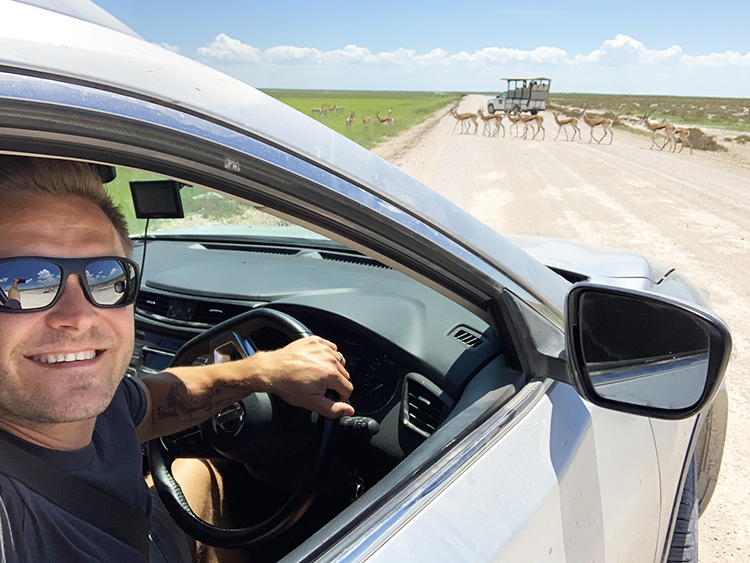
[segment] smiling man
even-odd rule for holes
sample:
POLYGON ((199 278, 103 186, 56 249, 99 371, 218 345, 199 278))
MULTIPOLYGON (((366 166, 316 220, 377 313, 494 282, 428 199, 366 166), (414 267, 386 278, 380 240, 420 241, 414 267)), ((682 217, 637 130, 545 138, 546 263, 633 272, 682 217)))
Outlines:
MULTIPOLYGON (((139 443, 192 426, 219 411, 228 399, 237 400, 256 391, 274 392, 287 402, 332 417, 354 414, 346 401, 353 390, 342 357, 335 344, 316 337, 299 340, 278 351, 262 352, 231 364, 175 368, 144 381, 124 377, 134 346, 134 303, 138 285, 137 265, 129 259, 131 248, 124 219, 109 200, 94 169, 85 163, 7 156, 0 156, 0 403, 0 440, 94 487, 150 517, 153 502, 142 476, 139 443), (331 388, 343 398, 336 403, 324 395, 331 388)), ((3 561, 112 562, 146 561, 145 557, 132 547, 70 513, 0 469, 0 554, 3 561)))

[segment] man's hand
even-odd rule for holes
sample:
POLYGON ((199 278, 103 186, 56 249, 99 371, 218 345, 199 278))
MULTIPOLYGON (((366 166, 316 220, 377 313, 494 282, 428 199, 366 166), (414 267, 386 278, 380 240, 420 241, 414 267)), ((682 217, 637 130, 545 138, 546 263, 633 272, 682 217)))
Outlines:
POLYGON ((294 341, 278 351, 261 351, 241 360, 219 364, 174 367, 142 379, 149 397, 147 413, 137 430, 142 441, 176 432, 201 422, 235 402, 254 392, 274 393, 289 404, 311 410, 329 418, 354 415, 354 408, 346 402, 352 393, 353 387, 335 344, 315 336, 294 341), (326 396, 328 389, 336 392, 341 400, 334 400, 326 396))
POLYGON ((263 369, 268 392, 275 394, 289 404, 308 409, 330 418, 354 415, 354 408, 346 402, 352 393, 353 387, 340 355, 335 344, 319 337, 313 336, 292 342, 282 349, 270 352, 259 352, 243 361, 259 362, 263 369), (325 396, 329 389, 336 392, 341 400, 335 401, 325 396))

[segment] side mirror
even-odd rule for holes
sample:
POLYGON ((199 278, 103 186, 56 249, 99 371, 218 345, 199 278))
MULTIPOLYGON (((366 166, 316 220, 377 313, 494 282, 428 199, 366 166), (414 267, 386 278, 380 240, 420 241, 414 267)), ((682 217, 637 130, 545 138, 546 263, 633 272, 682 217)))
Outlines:
POLYGON ((615 410, 657 418, 674 419, 687 418, 704 408, 714 396, 721 382, 731 351, 731 338, 727 328, 719 318, 701 308, 658 295, 618 288, 582 283, 574 285, 567 297, 565 320, 566 345, 571 382, 582 396, 594 404, 615 410))

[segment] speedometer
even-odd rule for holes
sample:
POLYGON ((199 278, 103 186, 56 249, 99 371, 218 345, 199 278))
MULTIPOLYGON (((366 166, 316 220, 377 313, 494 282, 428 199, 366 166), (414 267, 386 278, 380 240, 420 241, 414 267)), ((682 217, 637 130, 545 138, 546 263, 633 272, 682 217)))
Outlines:
POLYGON ((372 415, 390 403, 396 392, 400 382, 408 370, 400 366, 384 352, 369 359, 362 362, 352 376, 352 381, 354 385, 354 391, 350 400, 357 413, 363 415, 372 415))

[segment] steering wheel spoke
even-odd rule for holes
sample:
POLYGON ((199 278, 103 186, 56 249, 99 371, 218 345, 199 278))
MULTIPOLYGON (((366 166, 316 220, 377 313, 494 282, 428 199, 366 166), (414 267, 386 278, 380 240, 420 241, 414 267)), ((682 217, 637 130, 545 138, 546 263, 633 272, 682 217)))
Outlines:
POLYGON ((241 358, 245 358, 254 355, 257 350, 257 348, 249 336, 240 336, 237 332, 228 330, 216 336, 210 343, 210 347, 214 364, 226 363, 241 358))

